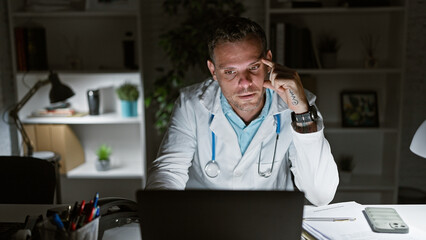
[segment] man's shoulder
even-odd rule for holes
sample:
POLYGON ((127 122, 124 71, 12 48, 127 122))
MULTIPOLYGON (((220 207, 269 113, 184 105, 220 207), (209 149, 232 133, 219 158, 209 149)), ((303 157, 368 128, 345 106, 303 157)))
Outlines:
POLYGON ((196 98, 197 99, 201 99, 204 94, 205 94, 207 90, 215 90, 219 87, 217 83, 217 82, 210 78, 209 78, 204 81, 199 83, 196 83, 185 87, 180 90, 181 96, 187 99, 192 99, 196 98))
POLYGON ((211 87, 217 82, 210 78, 207 79, 203 81, 181 88, 180 92, 184 94, 188 94, 186 93, 193 94, 198 92, 200 93, 204 92, 208 87, 211 87))

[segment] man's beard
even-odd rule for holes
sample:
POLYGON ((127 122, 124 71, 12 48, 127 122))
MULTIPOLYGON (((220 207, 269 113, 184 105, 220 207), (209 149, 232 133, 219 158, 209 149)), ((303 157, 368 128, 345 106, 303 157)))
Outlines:
POLYGON ((238 110, 248 112, 258 108, 262 102, 264 95, 264 91, 260 95, 255 103, 250 102, 238 101, 233 99, 237 98, 238 100, 238 96, 242 94, 250 93, 252 94, 256 94, 263 91, 256 89, 251 89, 250 87, 248 88, 243 90, 235 94, 228 100, 231 106, 238 109, 238 110))

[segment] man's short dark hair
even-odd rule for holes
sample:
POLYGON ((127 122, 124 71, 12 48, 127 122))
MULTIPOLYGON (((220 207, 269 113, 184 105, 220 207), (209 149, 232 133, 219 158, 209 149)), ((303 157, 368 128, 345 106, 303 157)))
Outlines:
POLYGON ((219 44, 226 42, 235 42, 240 41, 247 37, 251 35, 257 37, 260 41, 262 45, 262 53, 264 57, 266 55, 267 49, 266 35, 264 31, 260 25, 253 21, 247 18, 239 17, 228 17, 221 21, 220 21, 209 36, 208 45, 210 60, 214 61, 214 48, 219 44))

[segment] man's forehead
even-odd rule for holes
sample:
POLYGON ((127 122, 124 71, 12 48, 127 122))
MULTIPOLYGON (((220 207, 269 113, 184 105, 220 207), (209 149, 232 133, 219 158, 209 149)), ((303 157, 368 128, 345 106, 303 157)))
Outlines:
POLYGON ((249 66, 260 62, 262 58, 262 55, 261 55, 256 58, 254 58, 251 60, 244 62, 237 62, 237 61, 230 63, 219 63, 217 66, 217 68, 222 69, 237 68, 239 66, 249 66))

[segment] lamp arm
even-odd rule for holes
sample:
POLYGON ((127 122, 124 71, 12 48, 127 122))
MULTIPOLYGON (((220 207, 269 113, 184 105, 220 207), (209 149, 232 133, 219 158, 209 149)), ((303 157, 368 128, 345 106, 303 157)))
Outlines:
POLYGON ((18 113, 21 109, 29 100, 39 89, 40 88, 50 83, 50 82, 49 78, 45 80, 39 80, 17 104, 9 111, 9 116, 13 119, 15 124, 21 135, 24 142, 27 147, 27 155, 30 156, 33 154, 33 147, 29 138, 25 130, 21 121, 20 121, 18 113))

